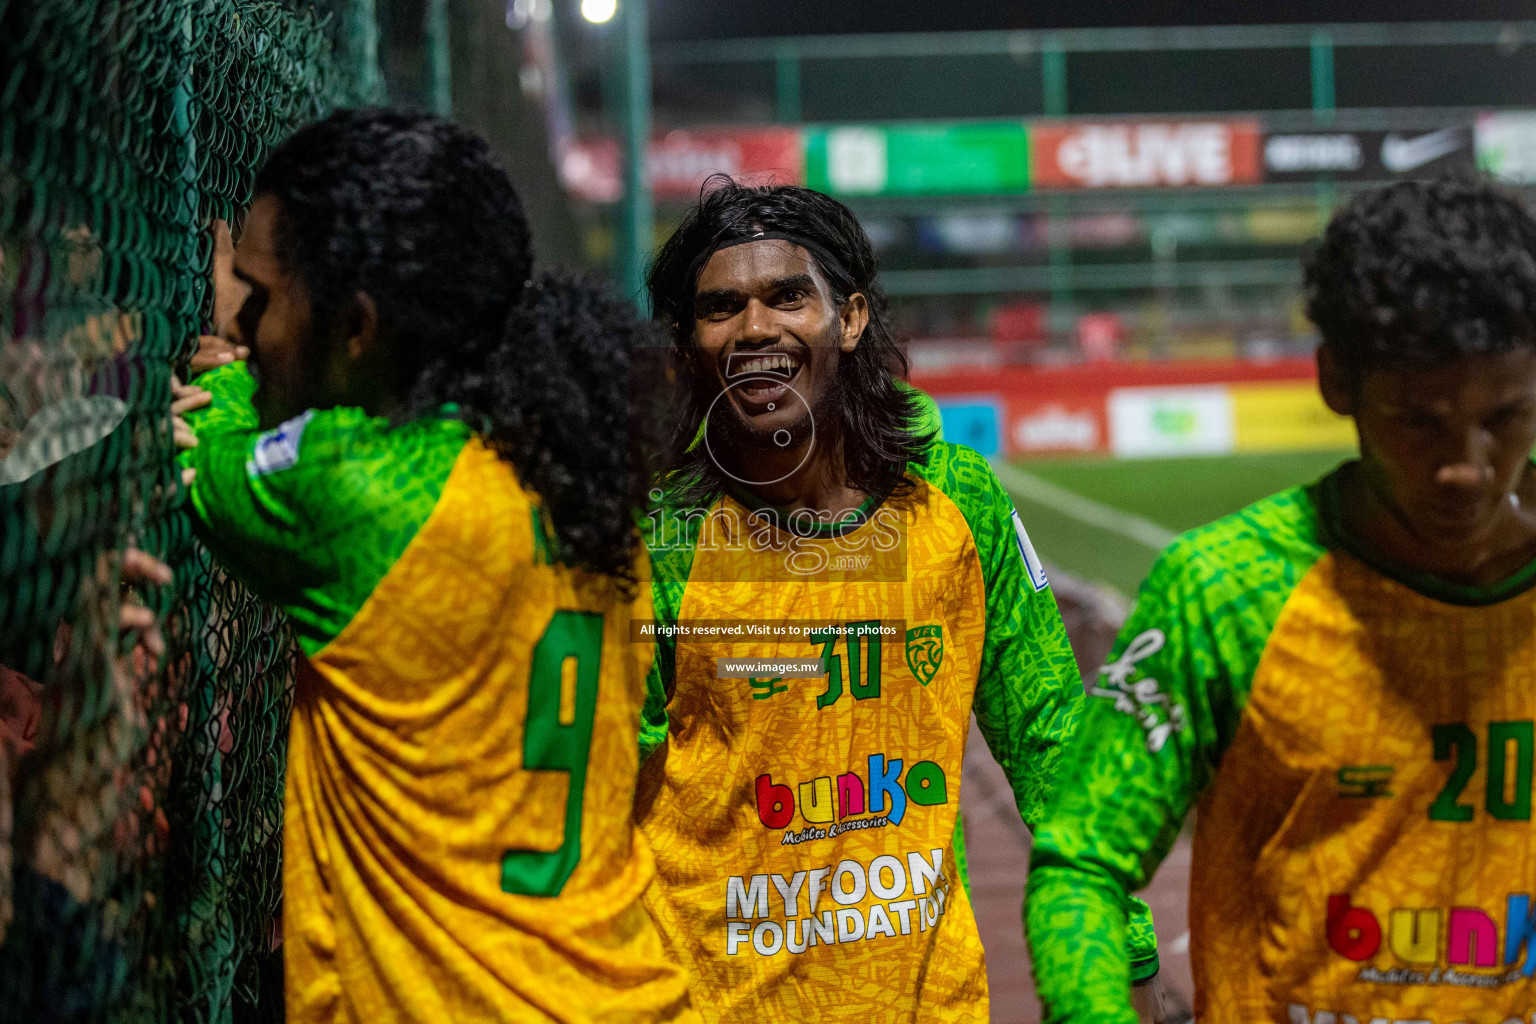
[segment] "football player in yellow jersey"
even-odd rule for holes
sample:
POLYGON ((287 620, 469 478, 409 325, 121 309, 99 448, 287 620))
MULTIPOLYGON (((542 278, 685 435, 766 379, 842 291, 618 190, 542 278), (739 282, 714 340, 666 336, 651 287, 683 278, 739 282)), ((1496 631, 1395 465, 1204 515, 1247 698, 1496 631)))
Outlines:
MULTIPOLYGON (((1019 518, 983 457, 919 431, 919 398, 899 383, 905 368, 887 330, 870 241, 846 206, 795 185, 750 188, 716 178, 659 255, 649 281, 654 308, 671 329, 685 391, 677 418, 678 451, 648 520, 659 644, 647 712, 637 817, 657 856, 658 879, 646 898, 669 950, 693 973, 697 1006, 708 1021, 979 1021, 989 1016, 985 962, 966 887, 958 823, 962 760, 972 713, 1011 781, 1023 819, 1033 824, 1057 778, 1060 746, 1074 729, 1085 697, 1054 599, 1019 518)), ((1144 905, 1125 897, 1141 926, 1126 943, 1140 982, 1157 973, 1155 943, 1144 905)))
POLYGON ((1055 798, 1036 837, 1027 909, 1037 983, 1049 1022, 1113 1024, 1134 1019, 1124 997, 1123 898, 1150 877, 1198 801, 1190 916, 1197 1019, 1210 1024, 1512 1024, 1536 1021, 1536 832, 1532 823, 1536 693, 1536 221, 1519 198, 1477 181, 1404 182, 1360 194, 1336 215, 1305 265, 1309 312, 1323 337, 1318 360, 1323 398, 1356 422, 1359 459, 1177 539, 1158 561, 1099 681, 1055 798))
POLYGON ((684 972, 668 959, 640 899, 653 877, 653 860, 631 819, 648 648, 629 642, 630 618, 649 616, 634 518, 646 481, 628 421, 630 346, 649 333, 628 308, 580 281, 543 275, 531 282, 528 225, 510 181, 481 138, 437 118, 380 111, 342 112, 296 133, 264 163, 232 268, 247 290, 236 321, 250 364, 209 338, 197 383, 212 403, 188 416, 199 441, 186 455, 196 527, 229 570, 289 614, 302 652, 287 758, 283 921, 287 1018, 292 1024, 479 1021, 693 1021, 684 972))

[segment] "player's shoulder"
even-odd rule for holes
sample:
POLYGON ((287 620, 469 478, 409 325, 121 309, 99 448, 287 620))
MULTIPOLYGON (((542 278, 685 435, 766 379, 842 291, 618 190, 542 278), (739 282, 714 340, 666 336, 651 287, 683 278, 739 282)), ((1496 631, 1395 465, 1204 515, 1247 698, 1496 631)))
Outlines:
POLYGON ((988 460, 973 448, 940 440, 934 440, 925 448, 925 461, 909 463, 909 472, 944 494, 963 509, 976 504, 992 505, 1001 500, 1005 500, 1003 490, 988 460))
POLYGON ((1244 590, 1278 580, 1297 579, 1327 550, 1320 536, 1318 505, 1314 485, 1298 485, 1271 495, 1230 514, 1179 535, 1159 556, 1148 579, 1157 589, 1203 591, 1218 583, 1229 589, 1244 590))
POLYGON ((428 511, 440 493, 456 460, 472 433, 461 421, 432 417, 396 424, 353 407, 306 411, 257 437, 247 464, 247 473, 298 506, 312 505, 330 519, 338 516, 355 520, 372 512, 397 518, 406 507, 417 505, 428 511))
POLYGON ((412 462, 424 454, 450 449, 456 452, 469 437, 469 428, 460 421, 428 416, 398 424, 355 407, 338 407, 320 410, 310 409, 258 435, 252 453, 250 471, 258 475, 270 475, 291 470, 331 470, 350 464, 372 468, 383 462, 412 462))

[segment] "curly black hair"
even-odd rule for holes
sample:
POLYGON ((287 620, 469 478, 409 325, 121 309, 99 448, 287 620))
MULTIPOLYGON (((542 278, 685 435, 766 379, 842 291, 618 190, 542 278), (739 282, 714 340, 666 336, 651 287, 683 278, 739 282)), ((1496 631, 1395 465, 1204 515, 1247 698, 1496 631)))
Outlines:
MULTIPOLYGON (((674 347, 683 354, 693 347, 695 290, 698 276, 710 252, 722 243, 762 231, 802 238, 840 305, 859 292, 868 300, 869 322, 854 353, 839 360, 836 379, 837 419, 831 433, 841 449, 848 485, 865 493, 884 497, 906 493, 912 485, 904 478, 908 462, 923 463, 933 435, 913 432, 918 400, 894 382, 906 376, 907 364, 890 331, 886 298, 877 281, 878 263, 870 240, 851 210, 837 200, 803 186, 775 184, 748 187, 721 173, 705 181, 699 200, 655 256, 647 281, 653 311, 670 332, 674 347)), ((724 476, 700 445, 692 445, 714 396, 706 382, 683 390, 681 414, 671 438, 667 469, 689 497, 702 501, 716 497, 725 486, 724 476)))
POLYGON ((634 593, 639 543, 632 510, 640 508, 649 480, 643 424, 631 424, 630 347, 661 344, 660 333, 594 281, 564 273, 546 273, 531 281, 532 257, 527 219, 507 173, 481 136, 443 119, 422 113, 374 109, 344 110, 300 130, 273 151, 255 178, 254 196, 272 195, 280 203, 279 256, 297 273, 308 291, 315 323, 321 331, 358 290, 371 297, 400 378, 389 383, 408 398, 403 418, 436 413, 448 402, 506 460, 546 507, 557 557, 564 564, 617 578, 624 593, 634 593))
POLYGON ((1453 176, 1426 182, 1404 181, 1358 193, 1331 220, 1324 235, 1304 255, 1306 311, 1354 381, 1369 367, 1388 361, 1437 362, 1464 356, 1497 353, 1519 346, 1536 346, 1536 222, 1520 198, 1481 179, 1453 176))

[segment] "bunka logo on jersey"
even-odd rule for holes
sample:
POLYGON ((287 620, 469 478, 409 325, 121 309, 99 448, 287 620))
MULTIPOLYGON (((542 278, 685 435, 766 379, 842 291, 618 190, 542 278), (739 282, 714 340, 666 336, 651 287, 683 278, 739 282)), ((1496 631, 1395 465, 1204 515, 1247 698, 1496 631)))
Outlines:
POLYGON ((1367 961, 1387 951, 1399 965, 1384 970, 1376 966, 1362 968, 1357 980, 1387 984, 1451 985, 1461 987, 1492 988, 1536 977, 1536 915, 1532 914, 1530 893, 1509 894, 1506 899, 1502 945, 1499 924, 1491 913, 1472 907, 1436 908, 1393 908, 1383 916, 1355 902, 1350 893, 1336 893, 1327 897, 1326 938, 1332 951, 1352 961, 1367 961), (1506 968, 1502 973, 1470 973, 1455 968, 1506 968))
POLYGON ((758 776, 755 781, 757 815, 765 828, 788 829, 798 812, 806 827, 799 832, 786 832, 781 845, 793 845, 858 829, 901 825, 910 804, 929 806, 947 803, 947 780, 943 770, 935 761, 918 761, 903 773, 904 761, 876 753, 867 760, 868 782, 853 770, 836 777, 824 776, 799 784, 797 788, 774 782, 769 772, 758 776))

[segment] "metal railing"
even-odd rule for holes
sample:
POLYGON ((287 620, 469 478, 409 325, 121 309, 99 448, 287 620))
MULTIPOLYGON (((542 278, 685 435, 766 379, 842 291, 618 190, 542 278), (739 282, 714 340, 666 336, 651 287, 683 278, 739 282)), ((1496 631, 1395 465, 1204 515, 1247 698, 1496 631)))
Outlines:
POLYGON ((801 120, 801 61, 833 59, 990 56, 1039 57, 1044 113, 1050 117, 1070 114, 1066 58, 1072 53, 1299 49, 1308 51, 1313 110, 1326 115, 1335 107, 1336 49, 1342 47, 1445 46, 1500 46, 1512 48, 1536 41, 1536 20, 1497 22, 1456 21, 1409 23, 1171 27, 800 36, 667 43, 655 47, 654 61, 659 66, 774 62, 777 119, 790 124, 801 120))

